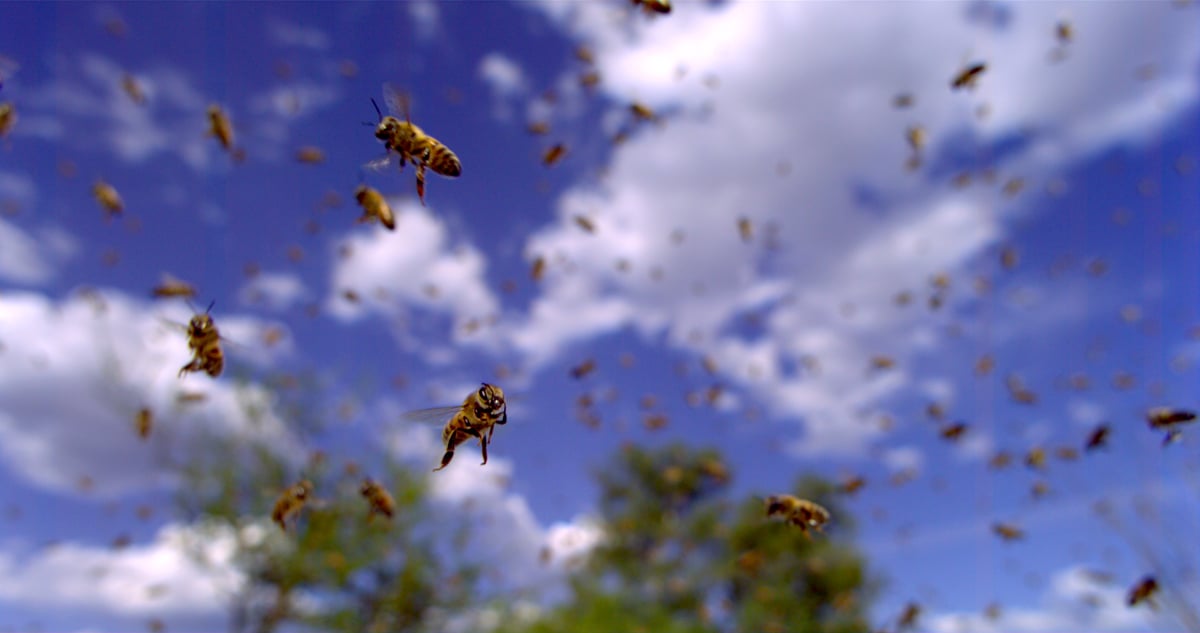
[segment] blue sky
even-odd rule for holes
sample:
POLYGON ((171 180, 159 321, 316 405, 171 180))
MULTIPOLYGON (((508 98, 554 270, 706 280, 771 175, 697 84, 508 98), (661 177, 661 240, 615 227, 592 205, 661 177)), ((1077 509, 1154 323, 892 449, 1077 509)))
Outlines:
MULTIPOLYGON (((188 358, 183 338, 161 323, 189 317, 183 302, 147 298, 165 272, 196 284, 229 339, 230 374, 315 369, 328 386, 328 409, 352 402, 353 419, 318 443, 366 462, 389 450, 418 464, 438 461, 437 430, 399 424, 403 410, 454 403, 485 379, 519 395, 492 448, 484 485, 471 447, 430 481, 445 508, 477 495, 499 529, 496 559, 521 582, 537 579, 540 548, 580 549, 595 541, 593 471, 623 443, 721 445, 736 471, 738 492, 776 493, 807 472, 869 482, 849 503, 872 567, 888 581, 873 616, 884 627, 913 599, 926 607, 921 626, 932 630, 1178 630, 1170 615, 1124 608, 1124 592, 1151 567, 1091 506, 1102 497, 1163 552, 1197 528, 1197 437, 1164 449, 1143 419, 1150 406, 1195 407, 1200 249, 1200 24, 1195 3, 679 3, 672 15, 650 19, 618 1, 517 3, 6 5, 0 31, 0 100, 14 103, 18 117, 0 150, 0 356, 0 629, 123 630, 159 617, 174 631, 224 626, 220 592, 238 577, 229 566, 197 572, 178 545, 197 529, 169 513, 174 484, 162 460, 199 429, 263 435, 294 456, 318 444, 277 411, 252 428, 238 399, 266 397, 253 385, 174 374, 188 358), (367 126, 386 81, 414 95, 414 120, 463 160, 462 178, 429 177, 426 208, 416 201, 413 173, 361 169, 383 151, 367 126), (1035 473, 1020 463, 1029 448, 1079 447, 1099 422, 1114 427, 1110 448, 1035 473), (399 214, 395 233, 359 223, 351 192, 362 181, 383 191, 399 214), (247 160, 236 165, 204 131, 209 103, 225 107, 247 160), (149 445, 136 440, 128 422, 142 402, 170 415, 149 445), (108 222, 90 193, 97 178, 113 184, 125 201, 125 216, 108 222), (591 49, 602 81, 593 91, 579 87, 578 45, 591 49), (951 91, 951 76, 977 59, 989 64, 974 90, 951 91), (588 429, 573 412, 580 393, 597 395, 601 426, 588 429), (919 168, 909 171, 906 129, 919 124, 928 134, 919 168), (1026 541, 1003 544, 989 530, 995 520, 1025 527, 1026 541), (656 432, 642 427, 645 395, 671 422, 656 432), (627 107, 635 100, 655 108, 662 121, 633 125, 627 107), (1038 396, 1034 405, 1014 402, 1005 384, 1014 375, 1038 396), (204 406, 183 410, 172 403, 181 388, 208 393, 204 406), (139 106, 120 89, 124 73, 135 76, 148 98, 139 106), (971 424, 958 445, 938 437, 940 423, 971 424), (299 164, 294 153, 309 144, 325 151, 322 165, 299 164), (1013 452, 1015 465, 993 472, 986 462, 998 449, 1013 452), (687 401, 716 383, 724 389, 714 407, 687 401), (550 169, 540 155, 560 141, 570 152, 550 169), (937 311, 928 306, 937 275, 950 281, 937 311), (172 588, 156 598, 127 589, 158 582, 172 588), (568 370, 589 358, 599 369, 581 381, 568 370), (268 326, 287 332, 275 347, 258 343, 268 326), (1054 39, 1060 19, 1075 27, 1069 44, 1054 39), (1161 516, 1136 516, 1135 500, 1147 500, 1161 516), (992 601, 1006 610, 996 623, 981 616, 992 601), (528 272, 539 255, 548 265, 539 283, 528 272), (887 480, 908 468, 917 478, 900 487, 887 480), (1035 502, 1029 488, 1041 479, 1052 492, 1035 502), (122 532, 134 538, 127 550, 107 547, 122 532), (987 376, 973 370, 982 355, 995 359, 987 376), (880 354, 895 359, 892 369, 869 369, 880 354), (541 138, 525 130, 535 120, 551 124, 541 138), (947 411, 942 423, 925 413, 934 401, 947 411), (1004 248, 1019 255, 1012 269, 1000 265, 1004 248), (341 207, 321 208, 327 191, 341 197, 341 207), (753 226, 749 242, 738 236, 739 218, 753 226), (909 109, 892 106, 899 93, 915 97, 909 109), (1106 584, 1084 573, 1096 568, 1114 577, 1106 584)), ((1161 578, 1196 596, 1194 546, 1161 578)))

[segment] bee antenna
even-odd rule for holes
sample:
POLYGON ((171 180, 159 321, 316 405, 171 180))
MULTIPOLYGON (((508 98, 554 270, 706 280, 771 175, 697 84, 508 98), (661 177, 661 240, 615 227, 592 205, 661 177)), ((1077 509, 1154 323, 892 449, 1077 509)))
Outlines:
POLYGON ((371 101, 380 119, 382 122, 383 116, 379 107, 378 106, 376 101, 372 98, 371 97, 371 101))
POLYGON ((210 304, 204 313, 208 314, 212 311, 211 310, 215 304, 215 299, 210 302, 210 304))

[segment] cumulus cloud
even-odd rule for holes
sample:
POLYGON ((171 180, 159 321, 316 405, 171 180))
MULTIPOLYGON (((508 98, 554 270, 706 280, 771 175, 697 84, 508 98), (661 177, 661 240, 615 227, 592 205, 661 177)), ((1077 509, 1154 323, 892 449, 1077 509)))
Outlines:
POLYGON ((528 81, 523 70, 514 60, 499 52, 490 52, 480 60, 478 67, 478 75, 489 87, 492 93, 493 101, 492 113, 495 117, 502 120, 507 120, 512 115, 511 102, 527 94, 529 88, 528 81))
POLYGON ((269 39, 278 46, 305 48, 319 51, 323 51, 329 48, 329 37, 319 28, 300 25, 276 18, 268 19, 266 27, 269 39))
MULTIPOLYGON (((332 271, 329 297, 326 302, 329 313, 346 323, 373 312, 395 317, 407 316, 414 309, 436 315, 450 315, 458 327, 473 323, 478 326, 494 318, 498 312, 498 300, 485 281, 486 260, 481 252, 469 244, 455 244, 446 223, 418 203, 408 199, 388 198, 389 203, 396 214, 396 229, 390 232, 375 224, 355 231, 337 241, 336 250, 339 254, 332 271)), ((473 328, 456 327, 455 340, 468 339, 473 328)))
MULTIPOLYGON (((153 541, 118 550, 70 542, 57 544, 32 553, 19 553, 10 549, 0 550, 0 601, 44 609, 69 610, 120 616, 157 617, 211 615, 222 614, 227 605, 228 597, 242 585, 245 577, 235 567, 236 536, 229 530, 212 527, 169 524, 160 528, 153 541)), ((244 539, 263 539, 267 531, 260 526, 252 526, 245 529, 244 539)))
POLYGON ((977 20, 963 4, 888 5, 866 17, 837 4, 739 3, 683 7, 668 20, 650 20, 597 3, 544 3, 535 6, 595 53, 604 96, 619 105, 639 100, 667 114, 665 126, 640 129, 614 151, 603 182, 576 185, 559 198, 557 219, 528 239, 525 255, 547 259, 547 276, 526 314, 509 315, 503 324, 514 347, 535 365, 557 358, 572 343, 631 326, 647 334, 665 333, 671 344, 714 357, 726 378, 774 407, 774 416, 795 419, 804 430, 792 448, 802 454, 857 453, 881 431, 860 421, 912 382, 904 367, 864 377, 868 358, 884 352, 903 360, 937 345, 926 301, 936 293, 931 280, 943 274, 951 284, 936 297, 951 315, 973 297, 963 288, 966 268, 996 245, 1025 210, 1021 199, 984 186, 951 189, 942 165, 971 146, 990 156, 1002 177, 1024 177, 1027 190, 1107 146, 1148 140, 1195 105, 1200 25, 1175 18, 1169 5, 1098 5, 1071 19, 1080 36, 1063 64, 1046 61, 1060 7, 1047 4, 1013 6, 1004 21, 977 20), (910 172, 904 130, 919 122, 930 136, 922 167, 910 172), (949 81, 968 59, 989 63, 976 91, 951 91, 949 81), (1152 51, 1157 77, 1149 83, 1140 79, 1129 50, 1152 51), (900 91, 915 95, 915 106, 899 112, 891 102, 900 91), (595 233, 581 232, 573 220, 582 214, 593 221, 595 233), (912 304, 900 309, 891 300, 902 291, 911 292, 912 304), (746 316, 762 325, 751 334, 737 324, 746 316), (1162 30, 1128 28, 1146 20, 1163 24, 1162 30), (739 220, 749 229, 749 241, 739 235, 739 220))
POLYGON ((310 292, 297 274, 282 272, 262 272, 243 284, 238 293, 239 300, 245 305, 261 304, 271 310, 279 312, 286 312, 294 305, 310 296, 310 292))
MULTIPOLYGON (((256 385, 236 386, 226 378, 216 381, 197 373, 178 379, 177 372, 190 358, 185 335, 164 321, 185 322, 191 315, 177 306, 154 306, 115 292, 90 291, 57 302, 35 293, 6 293, 0 297, 0 331, 3 335, 0 357, 0 454, 13 472, 37 486, 63 493, 73 492, 81 478, 88 478, 95 494, 110 496, 172 483, 165 459, 199 433, 216 433, 265 439, 287 457, 304 453, 273 410, 272 395, 256 385), (157 419, 151 437, 143 442, 134 433, 134 417, 141 407, 149 407, 157 419), (179 396, 185 392, 203 397, 201 402, 181 402, 179 396)), ((266 364, 287 351, 287 341, 270 350, 257 345, 268 323, 233 315, 217 321, 221 332, 242 344, 225 346, 227 366, 241 359, 266 364)))
POLYGON ((413 21, 415 33, 418 39, 423 42, 431 41, 440 33, 441 27, 439 7, 434 0, 414 0, 405 4, 408 10, 409 18, 413 21))
POLYGON ((42 228, 35 237, 13 223, 0 218, 0 278, 15 283, 36 285, 47 282, 55 276, 59 267, 75 255, 78 250, 78 241, 70 234, 60 228, 42 228))

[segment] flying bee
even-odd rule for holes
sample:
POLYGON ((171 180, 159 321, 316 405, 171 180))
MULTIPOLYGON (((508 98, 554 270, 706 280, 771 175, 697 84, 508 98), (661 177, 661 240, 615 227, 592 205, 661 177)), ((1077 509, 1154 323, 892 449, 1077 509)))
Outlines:
POLYGON ((1012 524, 1002 523, 999 522, 992 525, 993 532, 1002 539, 1006 541, 1012 541, 1024 539, 1025 534, 1024 530, 1012 524))
POLYGON ((196 292, 195 288, 189 283, 164 274, 162 282, 152 290, 152 296, 157 297, 178 297, 191 298, 195 296, 196 292))
POLYGON ((193 355, 193 359, 182 367, 179 372, 180 378, 186 373, 203 371, 213 378, 219 377, 224 367, 224 353, 220 346, 221 338, 210 314, 213 303, 208 308, 204 313, 195 313, 186 327, 188 339, 188 346, 193 355))
POLYGON ((354 192, 355 198, 364 210, 364 214, 357 220, 359 223, 370 222, 377 218, 388 230, 395 230, 395 218, 393 212, 380 192, 364 185, 360 185, 354 192))
POLYGON ((1165 408, 1167 407, 1159 407, 1150 410, 1147 414, 1147 420, 1151 429, 1161 429, 1168 428, 1175 425, 1195 421, 1197 416, 1195 412, 1184 410, 1165 408))
POLYGON ((782 516, 791 524, 797 526, 807 536, 810 529, 820 532, 822 528, 830 519, 830 513, 823 507, 813 502, 790 495, 772 495, 765 499, 767 517, 782 516))
POLYGON ((927 140, 927 135, 925 129, 919 125, 912 125, 906 131, 906 138, 911 148, 915 152, 920 152, 926 144, 927 140))
POLYGON ((395 502, 391 494, 379 483, 371 479, 365 479, 360 488, 360 493, 369 502, 368 523, 375 514, 382 515, 390 519, 394 516, 395 510, 395 502))
POLYGON ((411 421, 443 420, 450 416, 443 429, 442 435, 445 451, 439 466, 433 469, 434 472, 444 469, 452 460, 457 447, 470 438, 474 437, 480 442, 483 460, 482 465, 487 464, 487 448, 494 433, 495 425, 502 425, 508 423, 504 393, 500 387, 483 382, 481 387, 467 396, 460 406, 431 408, 407 413, 403 417, 411 421))
POLYGON ((940 431, 941 437, 950 441, 955 442, 961 439, 965 434, 969 427, 966 423, 959 422, 943 427, 940 431))
POLYGON ((297 150, 296 157, 298 162, 306 164, 319 164, 325 161, 325 154, 319 147, 311 146, 303 146, 297 150))
POLYGON ((456 178, 462 174, 462 165, 457 155, 441 142, 425 133, 411 121, 409 97, 386 83, 383 88, 385 99, 392 112, 405 116, 403 121, 394 116, 383 116, 376 103, 372 100, 380 119, 375 131, 376 138, 383 141, 390 160, 391 152, 395 152, 399 157, 399 166, 402 170, 407 162, 412 162, 416 168, 416 185, 419 198, 425 205, 425 172, 427 168, 442 176, 456 178))
POLYGON ((146 97, 140 85, 134 76, 127 73, 122 76, 121 84, 124 91, 136 105, 142 105, 146 102, 146 97))
POLYGON ((0 103, 0 139, 6 136, 15 124, 17 117, 14 106, 9 102, 0 103))
POLYGON ((897 630, 901 631, 910 629, 915 627, 917 621, 921 614, 922 610, 921 605, 915 602, 908 602, 905 606, 901 614, 897 619, 897 630))
POLYGON ((987 68, 986 63, 980 62, 965 67, 952 79, 951 84, 952 89, 974 88, 978 79, 987 68))
POLYGON ((553 146, 544 152, 542 159, 542 162, 547 166, 552 166, 561 160, 567 152, 567 148, 564 144, 560 143, 553 146))
POLYGON ((232 126, 227 116, 218 104, 213 104, 208 107, 207 113, 209 120, 209 128, 208 135, 215 136, 225 150, 232 152, 234 151, 234 142, 232 126))
POLYGON ((631 0, 632 5, 636 7, 640 5, 643 11, 648 14, 669 14, 672 9, 670 0, 631 0))
POLYGON ((1152 608, 1157 608, 1154 599, 1154 595, 1158 593, 1159 586, 1154 576, 1147 576, 1142 579, 1129 590, 1127 597, 1127 605, 1132 607, 1144 602, 1148 603, 1152 608))
POLYGON ((279 525, 281 529, 286 532, 287 528, 287 521, 301 511, 313 493, 313 485, 311 481, 304 479, 286 489, 275 502, 272 512, 272 521, 279 525))
POLYGON ((633 102, 629 107, 630 111, 635 119, 643 121, 653 121, 657 119, 656 113, 648 106, 639 102, 633 102))
POLYGON ((1101 424, 1090 433, 1085 444, 1085 450, 1089 452, 1093 450, 1105 447, 1111 431, 1110 427, 1105 424, 1101 424))
POLYGON ((153 415, 151 409, 144 407, 139 410, 135 416, 135 429, 139 438, 144 439, 148 438, 151 432, 153 424, 153 415))
POLYGON ((111 218, 122 213, 124 206, 121 198, 115 188, 102 180, 97 180, 92 189, 92 193, 101 206, 107 213, 107 218, 111 218))

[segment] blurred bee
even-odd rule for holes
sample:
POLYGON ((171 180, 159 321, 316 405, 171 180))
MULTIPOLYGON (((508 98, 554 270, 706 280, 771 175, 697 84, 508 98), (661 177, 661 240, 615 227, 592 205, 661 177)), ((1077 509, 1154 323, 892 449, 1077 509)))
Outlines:
POLYGON ((117 191, 110 185, 102 180, 97 180, 92 189, 92 193, 101 206, 107 213, 107 219, 120 215, 124 208, 122 200, 117 191))
POLYGON ((914 627, 922 611, 921 607, 918 603, 912 602, 908 602, 905 606, 903 611, 897 620, 897 630, 903 631, 914 627))
POLYGON ((1046 457, 1045 449, 1040 447, 1034 447, 1027 452, 1024 462, 1027 467, 1037 470, 1045 469, 1046 457))
POLYGON ((121 81, 122 88, 134 103, 138 105, 143 105, 146 100, 145 95, 135 77, 125 72, 121 81))
POLYGON ((1107 446, 1107 440, 1111 432, 1111 428, 1105 424, 1101 424, 1094 429, 1089 435, 1085 443, 1085 451, 1090 451, 1107 446))
POLYGON ((941 437, 950 441, 956 442, 962 438, 970 427, 965 423, 959 422, 943 427, 940 431, 941 437))
POLYGON ((196 290, 191 284, 164 274, 162 282, 152 290, 152 296, 157 297, 178 297, 191 298, 195 296, 196 290))
POLYGON ((215 378, 221 374, 224 364, 224 354, 220 346, 221 338, 210 314, 213 303, 208 308, 204 313, 194 314, 187 327, 188 345, 193 354, 193 359, 179 370, 179 376, 182 377, 185 373, 202 371, 215 378))
POLYGON ((804 534, 808 535, 810 529, 820 532, 822 528, 830 519, 830 513, 823 507, 809 500, 801 499, 791 495, 772 495, 765 499, 767 517, 782 516, 791 524, 800 528, 804 534))
POLYGON ((575 58, 586 64, 593 64, 595 60, 593 52, 588 48, 584 46, 579 46, 575 51, 575 58))
POLYGON ((964 88, 974 88, 978 79, 987 68, 987 64, 981 62, 966 66, 955 75, 951 82, 951 87, 956 90, 964 88))
POLYGON ((550 148, 543 153, 542 162, 547 166, 552 166, 561 160, 565 155, 567 151, 566 147, 563 143, 559 143, 550 148))
POLYGON ((394 516, 395 510, 395 502, 391 494, 379 483, 371 479, 365 479, 360 488, 360 492, 369 504, 368 523, 376 513, 385 516, 390 519, 394 516))
POLYGON ((354 196, 365 212, 357 221, 358 223, 370 222, 377 218, 388 230, 395 230, 395 218, 393 212, 380 192, 363 184, 355 189, 354 196))
POLYGON ((996 522, 992 527, 994 533, 1002 539, 1006 541, 1012 541, 1024 539, 1025 534, 1023 530, 1016 526, 1011 524, 996 522))
POLYGON ((527 130, 530 134, 537 135, 542 135, 547 134, 550 130, 550 124, 544 121, 536 121, 528 124, 527 130))
POLYGON ((507 423, 506 401, 501 387, 482 382, 481 387, 467 396, 460 406, 431 408, 407 413, 403 417, 411 421, 444 420, 446 416, 450 416, 443 429, 442 437, 445 447, 445 452, 439 466, 433 469, 434 472, 444 469, 451 461, 457 447, 474 436, 480 442, 483 460, 482 465, 487 464, 487 447, 491 440, 496 424, 502 425, 507 423))
POLYGON ((1150 428, 1158 430, 1181 424, 1195 421, 1197 416, 1193 411, 1181 410, 1159 407, 1150 410, 1147 414, 1147 420, 1150 428))
POLYGON ((1127 605, 1131 607, 1136 606, 1144 601, 1153 608, 1157 607, 1154 601, 1154 596, 1159 592, 1159 586, 1154 576, 1146 576, 1133 586, 1129 591, 1127 597, 1127 605))
POLYGON ((656 113, 649 107, 639 102, 634 102, 629 106, 631 112, 635 119, 643 121, 655 121, 657 118, 656 113))
POLYGON ((1005 468, 1012 463, 1012 455, 1006 451, 997 451, 989 460, 988 464, 990 468, 997 470, 1005 468))
POLYGON ((753 235, 753 227, 750 219, 743 216, 739 218, 737 223, 739 234, 743 242, 751 242, 753 235))
POLYGON ((15 109, 11 102, 0 103, 0 138, 6 137, 18 118, 17 117, 15 109))
POLYGON ((570 375, 577 380, 581 379, 592 373, 596 367, 596 362, 592 359, 588 359, 583 361, 580 365, 573 367, 570 371, 570 375))
POLYGON ((908 128, 906 132, 906 138, 911 148, 915 152, 921 152, 927 141, 927 135, 925 129, 919 125, 913 125, 908 128))
POLYGON ((424 206, 425 178, 426 167, 445 177, 456 178, 462 174, 462 165, 457 155, 441 142, 425 133, 411 122, 409 97, 386 83, 383 87, 385 99, 391 111, 404 116, 404 122, 394 116, 383 116, 373 99, 372 103, 380 117, 374 136, 383 141, 390 157, 392 151, 399 155, 399 166, 402 170, 407 162, 412 162, 416 169, 416 185, 419 198, 424 206))
POLYGON ((573 219, 578 226, 583 230, 589 233, 595 233, 595 225, 593 221, 587 217, 582 215, 576 215, 573 219))
POLYGON ((208 135, 215 136, 225 150, 230 152, 234 152, 234 140, 232 126, 227 116, 218 104, 211 104, 208 108, 207 113, 209 120, 209 128, 208 135))
POLYGON ((1074 36, 1074 32, 1072 24, 1065 20, 1061 20, 1056 24, 1055 31, 1056 38, 1063 45, 1070 43, 1074 36))
POLYGON ((275 502, 272 512, 272 521, 279 525, 281 529, 286 532, 287 528, 287 521, 301 511, 313 493, 313 485, 310 480, 304 479, 286 489, 275 502))
POLYGON ((1055 449, 1055 455, 1059 460, 1066 461, 1076 461, 1079 457, 1079 453, 1075 448, 1068 446, 1060 446, 1055 449))
POLYGON ((297 150, 296 157, 299 163, 310 164, 319 164, 325 161, 325 154, 320 148, 313 146, 304 146, 297 150))
POLYGON ((545 257, 539 256, 535 258, 532 264, 530 274, 532 280, 536 282, 541 280, 544 274, 546 264, 545 257))
POLYGON ((648 14, 669 14, 672 9, 670 0, 631 0, 632 5, 636 7, 640 5, 643 11, 648 14))
POLYGON ((589 89, 593 88, 599 84, 601 80, 601 76, 599 72, 595 71, 588 71, 579 76, 579 82, 581 87, 589 89))
POLYGON ((153 422, 153 416, 152 411, 148 408, 144 407, 139 410, 135 416, 135 429, 139 438, 144 439, 148 438, 152 430, 153 422))
POLYGON ((853 495, 863 488, 867 483, 865 478, 861 476, 853 476, 844 480, 838 488, 841 493, 848 495, 853 495))

